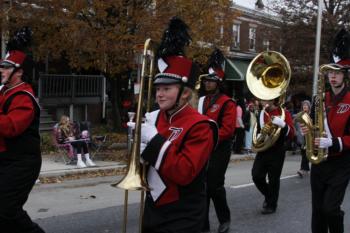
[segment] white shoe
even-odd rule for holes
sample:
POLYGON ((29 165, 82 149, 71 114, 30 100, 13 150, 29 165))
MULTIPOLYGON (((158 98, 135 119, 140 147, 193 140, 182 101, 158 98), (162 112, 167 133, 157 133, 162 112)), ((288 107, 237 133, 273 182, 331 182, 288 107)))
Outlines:
POLYGON ((86 159, 86 164, 88 167, 92 167, 97 165, 90 159, 86 159))
POLYGON ((77 165, 78 168, 86 168, 87 167, 85 163, 81 160, 78 160, 77 165))

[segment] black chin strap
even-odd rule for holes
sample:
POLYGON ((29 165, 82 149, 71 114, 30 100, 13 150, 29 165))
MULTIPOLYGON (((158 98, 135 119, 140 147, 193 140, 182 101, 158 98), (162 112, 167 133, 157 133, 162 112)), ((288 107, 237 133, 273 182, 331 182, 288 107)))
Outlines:
POLYGON ((14 74, 19 68, 15 67, 14 68, 10 75, 8 79, 3 85, 7 85, 11 80, 14 74))
POLYGON ((339 85, 335 86, 335 88, 341 88, 343 86, 345 89, 346 87, 346 83, 344 79, 343 82, 339 85))
POLYGON ((175 110, 175 109, 179 107, 179 104, 180 98, 182 94, 184 89, 184 85, 182 83, 180 86, 179 92, 177 96, 175 104, 169 109, 167 111, 175 110))

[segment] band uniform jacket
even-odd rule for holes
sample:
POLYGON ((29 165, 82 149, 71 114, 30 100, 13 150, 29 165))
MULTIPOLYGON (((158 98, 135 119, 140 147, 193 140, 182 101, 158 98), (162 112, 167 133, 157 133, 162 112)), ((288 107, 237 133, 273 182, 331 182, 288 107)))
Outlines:
POLYGON ((40 154, 40 144, 39 127, 40 109, 39 105, 36 101, 31 86, 25 83, 20 83, 20 84, 9 89, 5 87, 0 91, 0 153, 5 153, 13 152, 17 155, 23 153, 40 154))
POLYGON ((24 82, 14 87, 10 88, 5 87, 1 89, 0 94, 0 222, 4 223, 4 219, 8 219, 9 225, 1 229, 2 232, 14 232, 13 229, 3 229, 13 227, 14 224, 24 228, 32 224, 30 218, 23 210, 23 206, 26 201, 31 190, 40 172, 41 162, 39 127, 40 109, 33 95, 32 87, 24 82))
POLYGON ((336 157, 343 156, 347 154, 350 147, 350 93, 345 87, 342 92, 335 96, 329 92, 326 92, 325 99, 325 104, 326 108, 325 115, 325 130, 328 137, 332 139, 333 144, 328 150, 329 155, 328 160, 336 159, 336 157))
POLYGON ((149 163, 147 180, 151 190, 147 193, 145 211, 145 217, 144 224, 153 225, 166 225, 173 224, 172 229, 184 227, 179 225, 186 224, 192 225, 191 221, 197 222, 202 220, 198 218, 204 213, 206 198, 205 186, 206 174, 206 167, 209 157, 217 142, 217 125, 207 117, 200 114, 187 104, 170 116, 162 110, 150 113, 156 118, 155 123, 158 133, 149 143, 142 154, 142 158, 149 163))
POLYGON ((219 143, 226 140, 232 140, 234 134, 236 123, 236 103, 232 99, 227 96, 223 94, 219 94, 211 96, 204 96, 199 99, 198 110, 201 114, 203 114, 207 116, 218 124, 219 130, 219 143))

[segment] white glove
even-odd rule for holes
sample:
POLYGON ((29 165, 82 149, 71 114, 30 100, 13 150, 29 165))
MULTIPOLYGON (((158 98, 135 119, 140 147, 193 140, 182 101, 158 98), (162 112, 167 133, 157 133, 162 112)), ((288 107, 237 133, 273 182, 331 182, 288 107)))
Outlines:
POLYGON ((142 154, 147 145, 146 143, 142 143, 141 141, 140 146, 140 154, 142 154))
MULTIPOLYGON (((140 146, 140 155, 142 154, 145 149, 147 145, 146 143, 142 143, 141 141, 140 146)), ((143 156, 140 156, 140 162, 142 164, 143 164, 145 160, 141 157, 143 156)))
MULTIPOLYGON (((156 111, 154 112, 148 112, 145 114, 145 118, 144 118, 146 123, 151 123, 149 124, 155 125, 156 120, 158 115, 158 112, 156 111)), ((133 129, 135 129, 135 122, 132 122, 128 121, 127 124, 127 126, 133 129)))
POLYGON ((146 122, 141 125, 141 142, 146 143, 146 144, 157 134, 158 134, 157 128, 153 125, 149 123, 146 122))
POLYGON ((145 118, 145 120, 146 122, 151 124, 154 125, 155 125, 158 114, 158 111, 153 111, 155 112, 147 112, 145 115, 146 120, 145 118))
POLYGON ((321 137, 323 138, 319 138, 319 148, 328 148, 332 146, 333 144, 333 143, 331 138, 325 138, 321 137))
POLYGON ((277 126, 282 127, 280 128, 284 128, 286 124, 285 121, 278 117, 273 117, 272 123, 277 126))

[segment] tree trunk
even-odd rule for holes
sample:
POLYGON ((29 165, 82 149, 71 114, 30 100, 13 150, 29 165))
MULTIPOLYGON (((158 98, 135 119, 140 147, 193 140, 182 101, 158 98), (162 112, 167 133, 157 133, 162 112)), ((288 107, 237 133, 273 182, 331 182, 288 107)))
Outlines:
POLYGON ((122 127, 121 117, 120 110, 121 103, 119 94, 120 92, 120 79, 119 77, 116 77, 109 79, 111 90, 111 94, 112 114, 112 120, 111 118, 113 129, 119 131, 120 131, 122 127))

